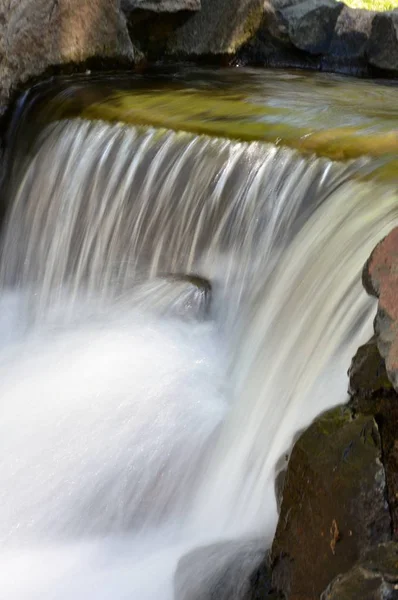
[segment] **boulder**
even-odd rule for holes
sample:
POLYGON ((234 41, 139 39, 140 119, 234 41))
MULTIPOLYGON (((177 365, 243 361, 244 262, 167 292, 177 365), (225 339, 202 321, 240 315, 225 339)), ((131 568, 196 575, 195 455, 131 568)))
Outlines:
POLYGON ((343 4, 334 0, 305 0, 297 4, 289 5, 285 8, 278 9, 287 30, 290 40, 295 47, 311 54, 323 54, 328 53, 338 18, 343 8, 343 4))
POLYGON ((398 600, 398 544, 391 542, 379 545, 367 551, 354 567, 346 573, 335 578, 322 595, 320 600, 398 600))
POLYGON ((201 9, 183 24, 175 30, 168 41, 166 52, 171 56, 184 57, 219 55, 232 55, 247 41, 255 35, 260 26, 264 11, 264 0, 202 0, 201 9))
POLYGON ((378 68, 396 73, 398 73, 398 11, 390 11, 392 12, 378 13, 373 20, 372 29, 368 49, 368 57, 371 64, 378 68))
POLYGON ((369 41, 371 34, 373 21, 376 13, 368 10, 354 9, 344 6, 337 18, 329 49, 329 54, 330 60, 337 64, 345 67, 364 68, 367 62, 367 52, 369 41))
POLYGON ((381 460, 381 441, 376 421, 372 416, 362 415, 354 416, 348 407, 340 407, 323 414, 302 434, 294 446, 286 474, 281 511, 271 553, 273 571, 272 584, 290 600, 317 600, 331 580, 354 565, 359 558, 362 551, 374 545, 391 540, 391 521, 386 496, 385 474, 381 460))
POLYGON ((276 600, 281 597, 271 591, 271 579, 269 570, 266 565, 260 572, 257 567, 264 559, 266 552, 262 542, 257 540, 249 540, 237 542, 223 542, 196 549, 183 556, 178 563, 174 580, 174 594, 175 600, 258 600, 263 599, 276 600))
POLYGON ((64 65, 83 63, 93 58, 132 62, 139 57, 131 42, 124 15, 120 9, 118 0, 17 0, 2 0, 0 11, 0 50, 1 54, 0 73, 0 95, 4 103, 12 90, 21 82, 45 72, 50 67, 64 65))

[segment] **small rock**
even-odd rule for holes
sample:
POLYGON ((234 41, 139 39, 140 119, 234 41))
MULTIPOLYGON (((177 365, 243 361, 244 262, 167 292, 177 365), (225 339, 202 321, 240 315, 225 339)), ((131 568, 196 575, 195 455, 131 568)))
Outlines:
POLYGON ((218 543, 194 550, 181 558, 177 566, 174 583, 175 600, 254 600, 262 598, 272 599, 271 592, 271 578, 266 565, 259 572, 258 568, 267 553, 261 541, 254 541, 230 542, 218 543))

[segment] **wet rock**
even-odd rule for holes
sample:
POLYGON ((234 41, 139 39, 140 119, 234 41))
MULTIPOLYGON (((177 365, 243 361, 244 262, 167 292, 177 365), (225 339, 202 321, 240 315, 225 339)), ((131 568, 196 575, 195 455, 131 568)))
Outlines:
POLYGON ((180 11, 196 11, 201 9, 201 0, 122 0, 122 10, 128 13, 129 12, 135 10, 145 10, 160 13, 174 13, 180 11))
POLYGON ((391 520, 386 498, 386 486, 384 469, 381 463, 381 441, 376 421, 372 416, 362 415, 354 416, 349 408, 337 408, 322 415, 300 437, 294 446, 286 474, 281 511, 271 555, 273 570, 272 582, 276 589, 284 593, 290 600, 317 599, 332 579, 355 564, 362 551, 374 545, 391 539, 391 520))
MULTIPOLYGON (((349 393, 358 402, 360 398, 362 404, 356 408, 361 412, 365 412, 363 403, 364 399, 371 399, 378 395, 389 393, 393 388, 386 371, 385 363, 379 352, 377 345, 376 338, 372 336, 371 340, 359 348, 353 359, 348 372, 349 378, 349 393)), ((374 402, 369 405, 374 407, 374 402)))
POLYGON ((360 348, 354 358, 349 372, 350 382, 349 390, 351 395, 350 407, 357 413, 374 416, 378 425, 381 439, 382 451, 382 460, 386 475, 388 503, 392 521, 392 532, 394 540, 398 540, 398 395, 393 388, 387 376, 384 360, 379 354, 375 338, 372 338, 369 342, 360 348))
POLYGON ((389 70, 398 74, 398 11, 392 11, 378 14, 374 17, 368 50, 369 62, 380 69, 389 70))
POLYGON ((321 600, 394 600, 398 600, 398 545, 393 542, 389 542, 375 547, 366 552, 354 567, 346 573, 338 576, 328 587, 322 595, 321 600))
POLYGON ((0 49, 2 53, 0 67, 0 95, 5 102, 12 89, 29 78, 45 72, 49 67, 81 63, 93 58, 133 62, 138 56, 129 37, 125 18, 120 8, 118 0, 17 0, 3 0, 0 9, 0 35, 2 30, 0 49))
POLYGON ((328 52, 332 39, 339 14, 343 8, 343 4, 334 0, 304 0, 304 1, 287 7, 280 10, 281 16, 285 24, 290 40, 298 49, 303 50, 312 54, 323 54, 328 52))
POLYGON ((398 390, 398 265, 398 227, 377 245, 364 267, 363 274, 363 284, 367 292, 379 298, 378 309, 374 325, 378 348, 385 361, 388 376, 395 389, 398 390))
POLYGON ((259 28, 264 13, 264 0, 201 0, 201 10, 196 13, 181 26, 175 30, 167 45, 167 55, 190 57, 217 55, 232 55, 247 41, 255 35, 259 28))
POLYGON ((281 597, 272 593, 270 572, 266 566, 259 571, 258 567, 267 553, 260 540, 237 542, 223 542, 196 549, 181 558, 177 566, 174 582, 175 600, 258 600, 263 599, 276 600, 281 597))

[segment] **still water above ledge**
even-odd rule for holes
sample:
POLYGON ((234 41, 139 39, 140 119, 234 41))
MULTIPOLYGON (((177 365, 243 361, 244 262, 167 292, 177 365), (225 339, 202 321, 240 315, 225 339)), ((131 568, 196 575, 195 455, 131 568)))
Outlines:
POLYGON ((307 153, 339 160, 351 159, 366 155, 379 159, 374 161, 373 175, 387 180, 396 179, 398 170, 398 86, 395 82, 362 80, 333 75, 293 71, 273 71, 249 69, 200 69, 183 66, 173 69, 152 71, 143 75, 109 74, 95 77, 89 75, 65 78, 39 85, 28 93, 28 101, 33 105, 36 122, 79 116, 84 118, 151 126, 246 141, 261 140, 279 145, 286 145, 307 153))

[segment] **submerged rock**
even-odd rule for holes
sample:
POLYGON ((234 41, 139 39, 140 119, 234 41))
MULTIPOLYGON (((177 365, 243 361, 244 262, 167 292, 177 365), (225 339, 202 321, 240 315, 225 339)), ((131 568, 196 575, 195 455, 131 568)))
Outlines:
POLYGON ((308 599, 317 599, 332 579, 355 564, 362 551, 376 544, 390 540, 391 533, 391 520, 386 498, 386 486, 384 470, 381 461, 381 443, 377 424, 372 416, 359 415, 355 418, 350 409, 339 407, 320 416, 300 437, 293 448, 286 475, 280 516, 272 549, 273 585, 291 600, 308 599))
POLYGON ((322 595, 321 600, 398 600, 398 544, 391 542, 389 543, 381 544, 367 551, 354 567, 346 573, 337 577, 328 587, 322 595))
POLYGON ((258 600, 263 599, 278 600, 282 597, 272 591, 270 573, 267 567, 258 571, 257 567, 264 559, 266 551, 261 541, 250 541, 216 543, 205 547, 196 549, 181 558, 177 566, 174 583, 175 600, 258 600))

